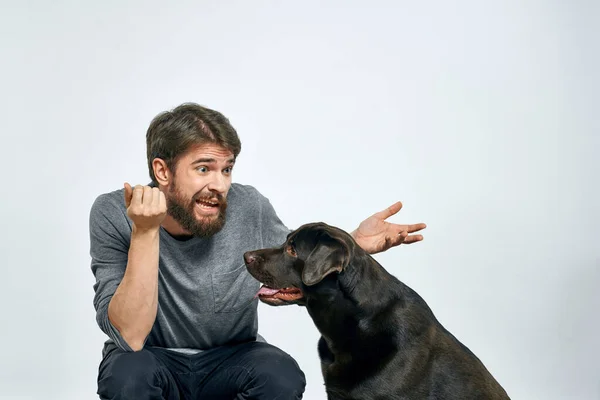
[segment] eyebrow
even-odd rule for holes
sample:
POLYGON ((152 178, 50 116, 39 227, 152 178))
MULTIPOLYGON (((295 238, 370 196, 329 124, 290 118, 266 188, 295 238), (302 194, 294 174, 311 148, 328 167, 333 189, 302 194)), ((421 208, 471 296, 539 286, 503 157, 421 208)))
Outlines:
MULTIPOLYGON (((216 163, 217 161, 216 159, 212 158, 199 158, 192 162, 192 166, 193 164, 206 163, 216 163)), ((226 161, 229 164, 234 164, 236 159, 232 158, 226 161)))

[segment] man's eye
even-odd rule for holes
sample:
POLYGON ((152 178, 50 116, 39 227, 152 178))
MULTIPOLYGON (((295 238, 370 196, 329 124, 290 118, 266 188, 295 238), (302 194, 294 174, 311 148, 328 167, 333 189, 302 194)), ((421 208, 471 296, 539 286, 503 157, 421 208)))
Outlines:
POLYGON ((224 171, 227 175, 228 174, 232 172, 232 167, 228 167, 224 169, 224 171))
POLYGON ((202 167, 198 167, 197 169, 199 172, 203 172, 203 173, 208 171, 207 167, 201 166, 202 167))

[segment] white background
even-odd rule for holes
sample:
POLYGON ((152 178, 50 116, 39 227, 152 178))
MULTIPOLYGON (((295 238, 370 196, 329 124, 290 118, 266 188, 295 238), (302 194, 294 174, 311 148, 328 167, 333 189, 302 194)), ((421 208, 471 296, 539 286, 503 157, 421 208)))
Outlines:
MULTIPOLYGON (((0 20, 2 53, 1 74, 2 220, 0 299, 1 314, 0 391, 1 399, 94 399, 100 351, 105 338, 97 326, 92 304, 94 279, 89 266, 88 212, 96 195, 122 187, 123 182, 146 183, 145 132, 152 117, 185 101, 195 101, 223 112, 238 130, 243 144, 233 181, 252 184, 270 199, 289 228, 318 219, 351 231, 366 217, 401 199, 405 208, 390 221, 428 224, 423 242, 390 250, 375 257, 389 270, 424 297, 442 323, 477 354, 514 399, 600 399, 599 359, 600 247, 598 243, 599 207, 599 100, 598 3, 579 1, 465 1, 454 2, 362 1, 213 1, 186 2, 3 2, 0 20)), ((260 305, 260 333, 293 355, 307 374, 306 399, 325 399, 316 350, 317 332, 303 307, 273 308, 260 305)))

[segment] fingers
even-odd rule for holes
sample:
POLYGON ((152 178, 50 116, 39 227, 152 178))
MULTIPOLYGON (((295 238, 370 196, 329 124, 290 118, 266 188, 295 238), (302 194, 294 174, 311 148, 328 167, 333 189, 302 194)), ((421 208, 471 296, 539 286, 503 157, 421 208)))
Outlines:
POLYGON ((388 229, 391 229, 398 232, 406 231, 408 234, 417 232, 426 228, 426 224, 424 223, 417 223, 419 224, 404 225, 394 224, 390 224, 388 229))
POLYGON ((392 245, 395 246, 402 244, 410 244, 418 242, 423 240, 423 236, 421 235, 409 235, 409 232, 405 231, 400 231, 391 241, 392 245))
POLYGON ((409 233, 405 231, 401 231, 403 232, 399 232, 396 236, 386 238, 386 242, 391 246, 388 247, 394 247, 404 243, 409 233))
POLYGON ((159 190, 159 209, 164 212, 166 212, 167 208, 166 204, 166 200, 165 196, 163 192, 159 190))
POLYGON ((402 202, 398 201, 384 210, 376 213, 373 215, 380 219, 386 219, 395 214, 402 208, 402 202))
POLYGON ((153 209, 157 211, 159 213, 166 212, 166 199, 164 193, 159 189, 155 187, 152 191, 152 203, 153 209))
POLYGON ((127 216, 131 219, 133 228, 138 232, 153 230, 159 228, 167 213, 166 199, 163 192, 157 187, 138 185, 132 188, 128 183, 125 183, 125 196, 127 207, 127 216))
POLYGON ((160 199, 160 195, 161 191, 156 187, 155 187, 153 188, 152 189, 152 204, 154 208, 159 209, 160 199))
POLYGON ((144 186, 143 188, 142 203, 152 204, 153 195, 152 190, 153 192, 153 188, 149 186, 144 186))
POLYGON ((400 243, 404 243, 404 242, 408 236, 408 232, 407 231, 403 231, 399 233, 398 234, 396 238, 399 242, 400 243))
POLYGON ((409 244, 418 242, 423 240, 423 236, 421 235, 409 235, 404 239, 403 244, 409 244))
MULTIPOLYGON (((132 210, 134 213, 138 213, 142 212, 145 203, 152 204, 152 188, 148 186, 137 185, 132 189, 132 193, 130 197, 129 204, 126 203, 127 208, 132 210)), ((128 184, 129 188, 132 187, 128 184)), ((126 191, 130 189, 126 189, 126 191)))
POLYGON ((413 233, 421 230, 426 228, 426 224, 424 223, 420 223, 416 224, 408 225, 407 228, 408 233, 413 233))
POLYGON ((159 188, 147 186, 137 185, 132 188, 130 184, 126 182, 124 185, 125 192, 124 193, 125 202, 128 209, 131 204, 138 205, 150 205, 158 209, 164 208, 166 201, 164 194, 159 188))
POLYGON ((141 205, 142 203, 143 196, 144 190, 143 186, 139 185, 137 185, 133 188, 133 192, 131 200, 131 205, 141 205))
POLYGON ((124 199, 126 207, 127 209, 130 206, 133 192, 133 190, 130 184, 126 182, 124 184, 124 199))

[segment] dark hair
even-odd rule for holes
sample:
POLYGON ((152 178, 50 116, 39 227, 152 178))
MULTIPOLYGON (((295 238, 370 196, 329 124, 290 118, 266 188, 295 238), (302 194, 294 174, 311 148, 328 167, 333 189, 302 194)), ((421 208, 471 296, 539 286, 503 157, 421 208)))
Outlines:
POLYGON ((184 103, 169 111, 165 111, 157 115, 151 122, 146 134, 147 158, 150 177, 153 184, 157 185, 152 165, 153 158, 160 158, 165 161, 169 169, 173 171, 180 157, 187 152, 192 145, 207 143, 213 143, 221 146, 231 151, 236 159, 241 150, 241 143, 236 131, 225 116, 219 112, 194 103, 184 103))

